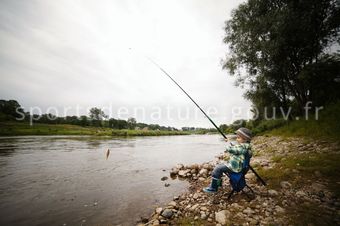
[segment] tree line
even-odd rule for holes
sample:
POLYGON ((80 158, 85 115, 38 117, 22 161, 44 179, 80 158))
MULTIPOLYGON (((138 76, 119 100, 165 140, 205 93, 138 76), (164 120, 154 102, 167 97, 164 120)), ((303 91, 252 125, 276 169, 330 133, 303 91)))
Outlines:
POLYGON ((90 109, 88 115, 76 116, 69 116, 61 117, 51 114, 45 114, 39 115, 35 114, 31 115, 29 112, 25 112, 24 110, 16 100, 0 100, 0 121, 18 121, 18 120, 27 122, 31 120, 35 123, 56 124, 66 124, 83 126, 102 127, 110 128, 115 129, 143 129, 154 130, 173 131, 177 131, 178 129, 173 127, 167 126, 161 126, 157 124, 149 124, 137 122, 135 118, 131 117, 126 120, 121 119, 109 118, 100 108, 94 107, 90 109))

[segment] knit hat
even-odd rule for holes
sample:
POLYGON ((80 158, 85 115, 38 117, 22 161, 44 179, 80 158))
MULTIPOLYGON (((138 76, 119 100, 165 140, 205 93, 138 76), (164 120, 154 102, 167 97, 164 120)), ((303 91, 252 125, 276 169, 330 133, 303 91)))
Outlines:
POLYGON ((240 134, 240 136, 248 141, 250 141, 252 136, 252 134, 251 130, 250 130, 246 128, 242 127, 243 128, 239 128, 236 132, 239 136, 240 134))

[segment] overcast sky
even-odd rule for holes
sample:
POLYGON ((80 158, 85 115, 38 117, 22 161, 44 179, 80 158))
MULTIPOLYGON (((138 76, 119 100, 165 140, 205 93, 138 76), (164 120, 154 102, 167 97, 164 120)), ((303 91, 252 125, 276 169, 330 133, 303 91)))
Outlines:
POLYGON ((81 114, 86 114, 87 108, 95 106, 105 108, 106 113, 115 118, 135 117, 137 121, 179 127, 185 126, 212 127, 209 121, 200 113, 195 114, 196 108, 184 94, 154 65, 146 57, 150 57, 160 65, 209 113, 216 124, 229 123, 238 118, 248 118, 249 103, 242 96, 244 90, 234 87, 234 79, 222 70, 220 62, 227 52, 227 47, 222 41, 224 34, 224 21, 230 18, 231 11, 243 1, 213 0, 124 1, 119 0, 103 1, 88 0, 70 1, 39 0, 41 1, 0 0, 0 99, 16 99, 27 111, 36 106, 53 113, 56 107, 59 115, 63 115, 64 107, 68 107, 66 114, 70 115, 77 114, 77 105, 81 114), (242 114, 236 114, 239 110, 234 107, 242 107, 242 114))

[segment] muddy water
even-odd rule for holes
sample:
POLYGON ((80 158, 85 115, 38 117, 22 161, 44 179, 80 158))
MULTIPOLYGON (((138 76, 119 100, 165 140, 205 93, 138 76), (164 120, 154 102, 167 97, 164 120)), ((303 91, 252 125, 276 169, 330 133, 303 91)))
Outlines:
POLYGON ((156 205, 163 205, 170 201, 172 197, 186 191, 188 184, 184 181, 170 179, 162 182, 160 177, 169 176, 169 169, 179 163, 199 163, 211 160, 214 156, 223 151, 225 145, 218 135, 191 135, 184 136, 141 137, 133 138, 111 138, 67 136, 47 136, 5 137, 0 138, 0 225, 133 225, 142 216, 149 216, 156 205), (111 151, 107 161, 105 154, 108 147, 111 151), (170 187, 165 187, 164 183, 169 183, 170 187))

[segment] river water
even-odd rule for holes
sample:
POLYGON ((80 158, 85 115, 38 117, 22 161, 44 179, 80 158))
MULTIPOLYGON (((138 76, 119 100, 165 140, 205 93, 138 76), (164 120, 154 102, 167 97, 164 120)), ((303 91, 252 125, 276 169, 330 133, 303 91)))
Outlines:
POLYGON ((223 152, 225 144, 218 135, 189 135, 185 136, 170 136, 123 138, 80 136, 38 136, 0 137, 0 225, 134 225, 141 216, 148 217, 156 206, 161 206, 171 201, 173 197, 187 191, 188 183, 177 179, 173 180, 169 178, 169 172, 172 167, 179 163, 187 164, 200 163, 211 160, 218 154, 223 152), (105 153, 109 147, 111 156, 106 160, 105 153), (162 176, 168 176, 169 180, 161 181, 162 176), (163 185, 169 183, 168 188, 163 185))

